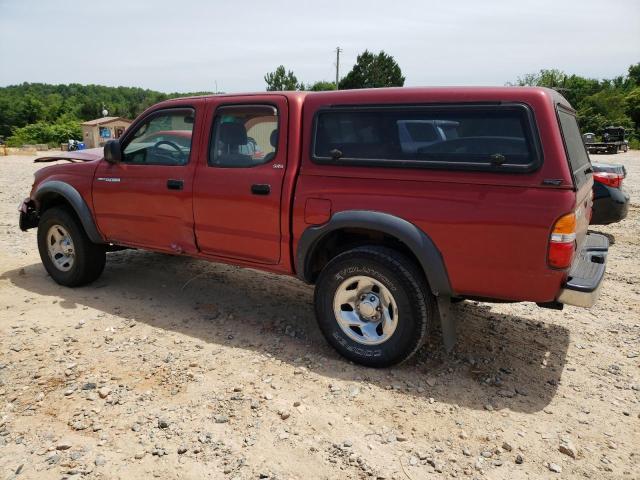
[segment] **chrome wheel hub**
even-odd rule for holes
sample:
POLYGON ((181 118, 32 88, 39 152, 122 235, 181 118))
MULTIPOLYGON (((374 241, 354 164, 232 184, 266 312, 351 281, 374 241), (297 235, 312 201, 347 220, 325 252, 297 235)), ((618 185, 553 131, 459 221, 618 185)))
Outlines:
POLYGON ((398 323, 398 312, 395 300, 391 293, 382 283, 371 277, 365 276, 354 276, 342 282, 337 289, 334 298, 334 314, 341 329, 349 338, 363 345, 377 345, 386 341, 393 335, 398 323))
POLYGON ((360 300, 357 304, 357 309, 359 314, 363 317, 371 320, 372 319, 379 318, 381 310, 379 297, 375 294, 371 292, 371 293, 361 295, 360 300))
POLYGON ((66 229, 60 225, 53 225, 48 231, 46 237, 48 254, 52 262, 57 269, 61 271, 69 271, 73 266, 75 259, 75 253, 73 241, 70 235, 66 229))

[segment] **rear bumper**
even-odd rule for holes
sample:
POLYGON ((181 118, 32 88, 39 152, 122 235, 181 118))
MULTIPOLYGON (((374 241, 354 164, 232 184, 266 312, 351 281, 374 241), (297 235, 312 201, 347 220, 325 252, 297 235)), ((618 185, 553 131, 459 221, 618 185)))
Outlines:
POLYGON ((581 250, 577 253, 569 273, 568 278, 557 299, 559 303, 587 308, 593 306, 599 297, 602 282, 606 269, 606 261, 609 243, 604 235, 589 233, 581 250))

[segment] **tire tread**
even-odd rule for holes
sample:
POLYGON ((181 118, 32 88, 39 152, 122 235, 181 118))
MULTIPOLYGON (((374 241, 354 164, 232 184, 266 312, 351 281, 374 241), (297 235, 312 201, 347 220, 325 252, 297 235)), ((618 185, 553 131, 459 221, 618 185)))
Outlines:
MULTIPOLYGON (((371 260, 391 270, 397 274, 404 288, 409 288, 410 292, 409 297, 415 299, 418 307, 418 316, 417 320, 419 327, 418 334, 412 339, 411 346, 401 353, 393 362, 377 365, 366 362, 367 366, 386 366, 403 363, 413 356, 424 344, 428 336, 430 319, 434 318, 435 310, 435 301, 428 287, 426 279, 414 264, 402 253, 389 247, 373 245, 366 245, 351 249, 338 255, 329 261, 319 276, 316 289, 316 306, 319 299, 319 288, 323 288, 325 278, 334 266, 340 263, 365 259, 371 260)), ((327 333, 321 328, 326 338, 333 344, 327 333)), ((357 358, 349 358, 352 360, 361 363, 357 358)))
POLYGON ((70 287, 82 286, 92 282, 98 278, 104 269, 106 261, 106 250, 104 245, 95 244, 88 237, 81 224, 75 215, 68 207, 52 207, 44 212, 40 218, 38 230, 38 246, 41 259, 49 275, 59 284, 70 287), (49 258, 46 243, 47 223, 56 221, 66 227, 73 239, 76 256, 74 268, 69 273, 58 271, 49 258))

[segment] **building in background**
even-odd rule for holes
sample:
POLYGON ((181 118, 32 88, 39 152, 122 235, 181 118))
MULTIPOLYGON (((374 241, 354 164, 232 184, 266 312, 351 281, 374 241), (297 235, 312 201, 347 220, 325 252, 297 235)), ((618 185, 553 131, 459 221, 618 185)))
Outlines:
POLYGON ((126 129, 133 121, 120 117, 104 117, 82 123, 83 141, 86 148, 102 147, 108 140, 119 138, 123 134, 126 129))

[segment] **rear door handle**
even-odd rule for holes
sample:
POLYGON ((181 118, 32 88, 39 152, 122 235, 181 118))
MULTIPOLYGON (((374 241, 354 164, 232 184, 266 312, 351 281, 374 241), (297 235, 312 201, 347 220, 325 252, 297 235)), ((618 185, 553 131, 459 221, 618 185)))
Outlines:
POLYGON ((168 179, 170 180, 167 180, 167 188, 173 190, 182 190, 184 186, 184 184, 183 180, 172 179, 168 179))
POLYGON ((257 195, 269 195, 271 190, 271 186, 268 184, 255 184, 251 186, 251 190, 252 194, 257 195))

